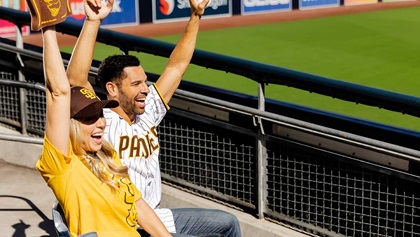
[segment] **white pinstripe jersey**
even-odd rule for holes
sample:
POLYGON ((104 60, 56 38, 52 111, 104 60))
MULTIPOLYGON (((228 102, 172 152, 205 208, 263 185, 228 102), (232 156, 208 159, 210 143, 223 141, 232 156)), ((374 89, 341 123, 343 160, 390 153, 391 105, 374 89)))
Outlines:
POLYGON ((109 109, 104 108, 104 116, 107 124, 105 130, 104 138, 112 144, 120 156, 123 164, 129 168, 129 175, 131 179, 142 194, 145 201, 153 208, 170 232, 175 233, 175 229, 172 212, 168 209, 159 209, 161 198, 161 179, 159 161, 159 149, 158 136, 156 128, 162 120, 169 108, 160 95, 155 84, 149 86, 150 92, 146 98, 145 113, 136 116, 136 121, 132 124, 128 123, 116 113, 109 109))

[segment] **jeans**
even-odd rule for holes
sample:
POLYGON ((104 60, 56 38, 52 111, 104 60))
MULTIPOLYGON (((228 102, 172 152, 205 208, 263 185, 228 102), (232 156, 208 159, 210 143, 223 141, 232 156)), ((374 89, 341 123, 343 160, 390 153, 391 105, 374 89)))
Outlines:
MULTIPOLYGON (((179 208, 175 209, 171 209, 172 213, 173 213, 176 230, 177 233, 170 233, 175 237, 241 237, 240 225, 236 216, 224 211, 214 209, 192 208, 179 208)), ((145 230, 138 230, 142 237, 148 237, 150 236, 145 230)))
POLYGON ((224 211, 214 209, 192 208, 179 208, 175 209, 171 209, 174 216, 174 220, 177 234, 171 234, 175 237, 185 237, 189 236, 204 237, 240 237, 241 235, 240 225, 236 216, 224 211))

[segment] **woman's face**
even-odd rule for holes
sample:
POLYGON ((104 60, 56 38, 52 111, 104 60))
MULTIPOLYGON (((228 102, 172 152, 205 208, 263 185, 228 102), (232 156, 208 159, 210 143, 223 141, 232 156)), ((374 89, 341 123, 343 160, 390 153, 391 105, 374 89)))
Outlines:
POLYGON ((102 139, 106 125, 106 121, 103 115, 102 110, 101 113, 95 116, 88 118, 86 118, 80 121, 80 129, 83 135, 81 147, 87 152, 96 152, 100 150, 102 146, 102 139))

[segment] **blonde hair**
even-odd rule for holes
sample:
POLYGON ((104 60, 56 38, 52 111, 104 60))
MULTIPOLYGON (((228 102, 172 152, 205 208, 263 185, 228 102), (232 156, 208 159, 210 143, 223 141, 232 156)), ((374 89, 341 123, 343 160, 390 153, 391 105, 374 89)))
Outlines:
POLYGON ((113 176, 128 177, 128 168, 125 166, 119 166, 113 162, 112 158, 116 152, 112 145, 108 141, 103 140, 102 144, 101 149, 93 154, 88 153, 81 147, 82 141, 82 135, 80 127, 80 122, 74 119, 70 119, 70 139, 72 146, 74 154, 84 159, 82 160, 93 173, 104 183, 108 185, 115 191, 117 188, 117 182, 113 180, 113 176), (109 173, 105 172, 106 169, 109 173))

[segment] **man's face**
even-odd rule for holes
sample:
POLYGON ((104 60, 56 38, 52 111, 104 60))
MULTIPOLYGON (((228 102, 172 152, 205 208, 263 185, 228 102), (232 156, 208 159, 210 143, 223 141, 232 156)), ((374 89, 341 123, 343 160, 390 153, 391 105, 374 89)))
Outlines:
POLYGON ((126 73, 127 77, 121 80, 120 84, 118 88, 118 98, 114 98, 120 103, 120 106, 128 116, 131 121, 133 121, 136 115, 144 113, 146 104, 145 102, 147 94, 150 92, 149 88, 146 83, 147 79, 144 69, 140 66, 136 66, 134 67, 128 67, 124 68, 124 72, 126 73))

